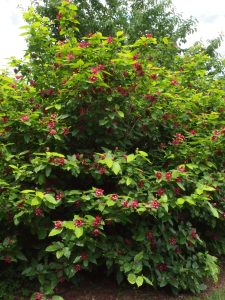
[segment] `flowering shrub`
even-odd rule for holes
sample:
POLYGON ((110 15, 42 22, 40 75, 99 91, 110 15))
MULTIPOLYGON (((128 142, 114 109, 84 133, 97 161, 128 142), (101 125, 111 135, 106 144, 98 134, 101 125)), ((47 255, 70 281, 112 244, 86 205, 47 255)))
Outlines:
POLYGON ((150 34, 142 37, 131 46, 123 45, 123 32, 118 32, 116 37, 104 37, 99 33, 92 34, 80 41, 76 40, 73 35, 76 25, 76 6, 64 0, 59 8, 61 41, 57 42, 50 34, 50 26, 47 18, 42 18, 31 10, 25 13, 28 47, 27 54, 22 61, 13 60, 15 78, 2 74, 0 80, 0 157, 0 225, 0 258, 3 278, 11 270, 40 285, 32 299, 44 299, 45 295, 52 295, 59 284, 65 281, 76 282, 82 272, 97 272, 99 267, 114 275, 118 282, 126 281, 139 287, 145 284, 161 287, 169 286, 176 291, 187 290, 198 292, 205 288, 204 279, 211 276, 216 281, 218 273, 217 257, 225 252, 224 235, 225 200, 224 195, 224 96, 224 79, 211 77, 207 72, 211 59, 196 48, 182 55, 175 55, 176 50, 166 37, 159 42, 150 34), (173 53, 175 62, 169 70, 164 67, 163 57, 169 58, 173 53))

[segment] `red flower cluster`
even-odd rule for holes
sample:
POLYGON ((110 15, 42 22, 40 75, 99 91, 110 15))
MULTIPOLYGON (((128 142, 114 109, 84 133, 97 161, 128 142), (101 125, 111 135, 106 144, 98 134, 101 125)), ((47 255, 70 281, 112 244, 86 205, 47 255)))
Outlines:
POLYGON ((157 101, 157 100, 156 96, 150 94, 146 94, 145 93, 144 98, 149 100, 153 103, 157 101))
POLYGON ((112 194, 110 197, 111 200, 116 201, 118 199, 118 195, 116 194, 112 194))
POLYGON ((61 200, 64 194, 62 193, 64 192, 60 192, 56 194, 55 197, 56 200, 61 200))
POLYGON ((160 206, 160 202, 156 200, 153 200, 148 203, 150 204, 152 208, 156 209, 160 206))
POLYGON ((103 219, 99 216, 96 216, 93 222, 93 227, 98 227, 100 224, 102 220, 103 219))
POLYGON ((174 245, 178 242, 177 241, 175 237, 170 237, 169 240, 168 240, 170 245, 174 245))
POLYGON ((36 292, 34 296, 34 300, 40 300, 44 299, 44 295, 42 293, 38 292, 36 292))
POLYGON ((57 229, 61 229, 62 227, 63 221, 61 221, 57 220, 59 221, 55 221, 54 228, 57 229))
POLYGON ((78 47, 82 48, 86 48, 91 45, 90 44, 90 43, 85 41, 81 41, 78 45, 78 47))
POLYGON ((55 165, 59 165, 63 166, 65 163, 65 159, 61 157, 60 158, 58 157, 51 157, 49 160, 49 162, 55 164, 55 165))
POLYGON ((180 133, 176 133, 175 136, 175 137, 172 141, 173 144, 176 145, 181 143, 185 140, 185 136, 180 133))
POLYGON ((168 171, 170 172, 166 172, 165 177, 167 181, 170 181, 172 177, 172 172, 168 171))
POLYGON ((163 195, 165 193, 165 189, 163 188, 159 188, 157 191, 157 196, 159 196, 159 197, 163 195))
POLYGON ((158 180, 162 178, 162 173, 160 172, 156 172, 156 174, 155 175, 158 180))
POLYGON ((24 115, 20 117, 20 120, 24 122, 27 122, 29 120, 29 116, 28 115, 24 115))
POLYGON ((95 196, 99 197, 102 196, 103 196, 104 192, 104 190, 102 189, 98 189, 98 187, 95 191, 95 196))
POLYGON ((74 226, 81 227, 84 225, 84 221, 80 219, 76 219, 78 220, 75 220, 74 224, 76 225, 74 226))
POLYGON ((139 205, 139 204, 138 200, 132 200, 129 204, 129 206, 133 208, 137 208, 139 205))
POLYGON ((34 210, 36 216, 40 217, 44 215, 43 210, 40 208, 35 208, 35 212, 34 210))

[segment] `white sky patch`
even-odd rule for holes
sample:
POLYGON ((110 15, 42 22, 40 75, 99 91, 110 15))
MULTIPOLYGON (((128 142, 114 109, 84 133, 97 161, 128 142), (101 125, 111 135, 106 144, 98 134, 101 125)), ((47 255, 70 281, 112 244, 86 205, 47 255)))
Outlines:
MULTIPOLYGON (((208 40, 213 39, 217 37, 221 34, 225 34, 225 0, 215 0, 211 1, 207 0, 172 0, 175 7, 175 11, 180 13, 186 18, 192 16, 198 19, 197 28, 197 32, 189 36, 187 40, 187 46, 191 46, 195 42, 201 40, 204 44, 208 40)), ((219 53, 225 57, 225 42, 221 42, 223 43, 219 49, 219 53)))
MULTIPOLYGON (((195 42, 201 40, 205 43, 209 39, 215 38, 225 31, 225 0, 215 0, 211 1, 203 0, 172 0, 176 8, 175 11, 181 13, 186 18, 192 16, 197 18, 199 22, 197 26, 197 32, 189 36, 188 39, 187 46, 191 45, 195 42)), ((25 8, 32 2, 29 0, 0 0, 0 41, 1 39, 0 48, 0 69, 6 66, 7 62, 6 58, 13 56, 20 58, 23 56, 26 45, 24 38, 20 36, 21 32, 20 26, 24 26, 21 9, 17 6, 21 5, 25 8)), ((223 42, 219 50, 219 51, 225 57, 225 42, 223 42)))

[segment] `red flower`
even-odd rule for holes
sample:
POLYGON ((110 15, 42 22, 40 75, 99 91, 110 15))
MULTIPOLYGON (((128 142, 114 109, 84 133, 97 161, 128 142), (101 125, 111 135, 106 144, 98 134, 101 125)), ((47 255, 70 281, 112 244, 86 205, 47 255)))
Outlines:
POLYGON ((181 143, 185 140, 185 136, 180 133, 176 133, 175 136, 175 137, 172 141, 173 144, 176 145, 181 143))
POLYGON ((153 38, 153 34, 149 33, 145 35, 147 36, 145 37, 149 38, 153 38))
POLYGON ((154 240, 153 239, 153 235, 152 231, 148 231, 146 235, 147 239, 150 241, 154 240))
POLYGON ((81 256, 81 260, 84 260, 82 261, 88 260, 88 255, 86 253, 82 253, 81 256))
POLYGON ((130 203, 130 207, 135 208, 136 208, 140 205, 139 204, 138 200, 132 200, 130 203))
POLYGON ((74 59, 74 55, 72 53, 68 53, 67 56, 67 60, 71 61, 72 60, 74 59))
POLYGON ((98 77, 94 76, 90 76, 89 79, 89 81, 94 82, 98 80, 98 77))
POLYGON ((140 63, 139 62, 135 62, 133 65, 133 68, 137 70, 142 70, 142 67, 140 63))
POLYGON ((175 245, 177 242, 176 238, 172 237, 170 237, 169 240, 169 244, 171 245, 175 245))
POLYGON ((55 197, 56 200, 61 200, 63 196, 63 192, 60 192, 56 194, 55 197))
POLYGON ((157 190, 157 196, 159 196, 159 197, 163 195, 165 193, 165 189, 163 188, 161 188, 157 190))
POLYGON ((98 189, 98 187, 95 191, 95 196, 99 197, 102 196, 103 196, 104 192, 104 190, 102 189, 98 189))
POLYGON ((55 114, 51 114, 50 117, 52 119, 54 119, 58 116, 55 114))
POLYGON ((152 200, 151 202, 150 200, 150 204, 152 208, 156 209, 160 206, 160 202, 156 200, 152 200))
POLYGON ((122 203, 122 207, 126 208, 127 206, 128 208, 128 201, 126 200, 125 199, 122 203))
POLYGON ((29 120, 29 116, 28 115, 24 115, 20 117, 20 120, 24 122, 28 121, 29 120))
POLYGON ((65 135, 65 136, 69 134, 70 130, 69 132, 69 128, 65 128, 67 127, 63 128, 63 135, 65 135))
POLYGON ((5 123, 7 123, 9 121, 9 117, 7 116, 3 116, 2 118, 2 122, 5 123))
POLYGON ((196 229, 192 228, 191 231, 190 235, 192 239, 196 239, 197 238, 197 234, 196 229))
POLYGON ((111 200, 116 201, 118 199, 118 195, 116 194, 112 194, 110 197, 111 200))
POLYGON ((181 165, 179 167, 178 165, 178 169, 177 167, 178 171, 179 171, 183 173, 184 172, 186 172, 185 166, 181 165))
POLYGON ((43 214, 43 210, 40 208, 35 208, 35 215, 40 217, 41 216, 45 215, 43 214))
POLYGON ((189 130, 189 133, 193 135, 195 135, 197 132, 194 130, 189 130))
POLYGON ((84 221, 80 219, 76 220, 75 220, 74 224, 76 225, 74 226, 81 227, 84 225, 84 221))
POLYGON ((104 65, 100 64, 98 64, 98 70, 104 70, 105 69, 104 65))
POLYGON ((151 100, 150 101, 153 103, 157 101, 157 100, 156 96, 150 94, 146 94, 144 95, 145 99, 151 100))
POLYGON ((36 292, 34 296, 34 300, 40 300, 44 299, 44 295, 42 293, 38 292, 36 292))
POLYGON ((100 224, 102 220, 103 219, 99 216, 96 216, 93 222, 93 226, 96 227, 98 227, 100 224))
POLYGON ((75 271, 77 272, 81 271, 81 265, 80 264, 76 264, 74 267, 75 271))
POLYGON ((134 60, 138 59, 139 55, 137 53, 133 55, 133 60, 134 60))
POLYGON ((58 132, 54 129, 52 129, 47 133, 50 135, 56 135, 57 133, 58 132))
POLYGON ((61 19, 63 15, 62 14, 58 12, 56 16, 56 17, 59 21, 61 19))
POLYGON ((91 45, 90 44, 90 43, 85 41, 81 41, 78 46, 78 47, 82 48, 86 48, 91 45))
POLYGON ((105 174, 106 170, 106 168, 105 167, 101 167, 99 170, 99 173, 102 174, 100 175, 105 174))
POLYGON ((5 256, 4 258, 4 262, 8 264, 10 264, 12 261, 12 257, 10 256, 5 256))
POLYGON ((181 189, 178 187, 177 186, 174 190, 175 195, 179 196, 181 193, 181 189))
POLYGON ((50 121, 48 124, 49 129, 50 128, 54 128, 56 124, 54 121, 50 121))
POLYGON ((171 181, 170 180, 172 177, 172 172, 166 172, 165 177, 167 181, 171 181))
POLYGON ((150 77, 154 80, 156 80, 158 76, 157 74, 152 74, 150 77))
POLYGON ((92 233, 96 238, 98 235, 100 235, 100 230, 98 229, 94 229, 92 233))
POLYGON ((91 71, 93 74, 98 74, 99 73, 99 69, 95 67, 93 67, 92 66, 91 71))
POLYGON ((167 264, 163 263, 162 263, 157 266, 157 267, 160 272, 164 272, 168 270, 168 268, 167 264))
POLYGON ((177 177, 176 180, 176 182, 182 182, 183 181, 182 177, 177 177))
POLYGON ((109 36, 107 39, 107 43, 111 44, 112 42, 113 44, 113 37, 109 36))
POLYGON ((179 84, 178 83, 174 78, 171 82, 171 84, 175 86, 179 84))
POLYGON ((161 179, 162 177, 162 173, 160 172, 156 172, 155 176, 156 176, 157 179, 161 179))
POLYGON ((63 222, 61 221, 55 221, 54 228, 57 229, 61 229, 62 227, 63 222))

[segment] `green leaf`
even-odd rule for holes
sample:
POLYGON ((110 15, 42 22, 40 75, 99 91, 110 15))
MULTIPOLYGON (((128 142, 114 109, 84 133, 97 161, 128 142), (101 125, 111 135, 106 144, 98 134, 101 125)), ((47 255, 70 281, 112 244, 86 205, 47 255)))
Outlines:
POLYGON ((130 273, 127 278, 129 283, 131 284, 135 284, 136 282, 136 275, 132 273, 130 273))
POLYGON ((120 172, 121 168, 119 163, 118 162, 114 162, 112 168, 113 171, 116 175, 120 172))
POLYGON ((57 229, 55 228, 51 230, 49 234, 49 236, 54 236, 60 234, 63 230, 63 228, 57 229))
POLYGON ((44 194, 42 192, 38 191, 36 192, 36 196, 40 198, 41 199, 45 198, 44 197, 44 194))
POLYGON ((127 177, 126 180, 126 185, 128 186, 134 181, 129 177, 127 177))
POLYGON ((63 223, 63 227, 71 230, 75 230, 76 226, 75 228, 75 225, 73 221, 64 221, 63 223))
POLYGON ((143 251, 139 252, 139 253, 135 255, 134 260, 136 262, 142 260, 143 256, 143 251))
POLYGON ((50 252, 55 252, 58 248, 58 246, 54 244, 55 245, 51 245, 46 248, 45 251, 50 252))
POLYGON ((124 118, 124 113, 121 111, 117 111, 118 115, 122 118, 124 118))
POLYGON ((112 159, 107 157, 106 159, 105 157, 105 162, 108 167, 111 168, 113 164, 113 160, 112 159))
POLYGON ((208 202, 209 207, 211 212, 214 217, 219 218, 219 214, 217 209, 212 206, 211 203, 208 202))
POLYGON ((62 250, 58 250, 56 253, 56 255, 57 259, 61 258, 64 254, 64 249, 60 249, 62 250))
POLYGON ((138 151, 139 154, 144 157, 147 157, 148 155, 146 152, 142 151, 138 151))
POLYGON ((127 161, 128 163, 134 160, 135 160, 136 156, 133 154, 131 154, 127 156, 127 161))
POLYGON ((36 198, 34 198, 27 202, 30 202, 31 207, 32 206, 36 206, 40 204, 41 202, 40 198, 34 197, 36 198))
POLYGON ((125 33, 122 31, 118 31, 116 34, 117 37, 119 37, 123 35, 125 33))
POLYGON ((74 231, 75 234, 77 238, 79 238, 83 235, 83 231, 84 232, 82 227, 76 227, 74 231))
POLYGON ((147 284, 152 285, 153 285, 152 281, 148 280, 150 279, 144 276, 143 277, 143 278, 147 284))
POLYGON ((142 286, 144 281, 143 276, 138 276, 136 279, 136 283, 138 287, 142 286))
POLYGON ((53 300, 64 300, 64 298, 60 296, 56 295, 51 298, 53 300))
POLYGON ((44 200, 45 200, 50 203, 53 204, 57 204, 58 203, 54 197, 50 194, 45 194, 44 200))
POLYGON ((164 37, 163 40, 164 44, 168 45, 169 41, 168 42, 168 37, 164 37))
POLYGON ((183 198, 178 198, 176 202, 177 205, 183 205, 185 201, 185 199, 183 198))

